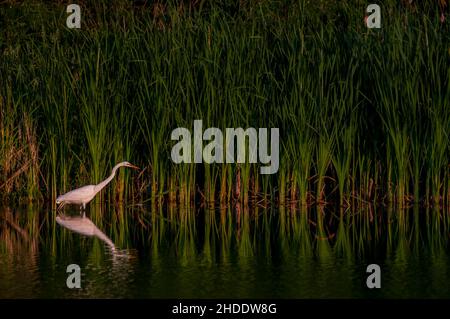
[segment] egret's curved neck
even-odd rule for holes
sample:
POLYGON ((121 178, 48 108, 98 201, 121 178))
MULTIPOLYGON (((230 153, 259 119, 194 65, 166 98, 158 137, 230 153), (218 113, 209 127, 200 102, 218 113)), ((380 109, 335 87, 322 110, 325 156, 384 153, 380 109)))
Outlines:
POLYGON ((110 246, 112 250, 115 250, 115 246, 114 244, 109 237, 108 237, 102 232, 97 228, 95 229, 94 230, 94 235, 103 241, 109 246, 110 246))
POLYGON ((126 164, 120 163, 115 166, 114 167, 110 176, 106 179, 100 183, 95 186, 95 193, 96 193, 102 190, 105 186, 111 182, 111 181, 115 176, 117 169, 125 165, 126 164))

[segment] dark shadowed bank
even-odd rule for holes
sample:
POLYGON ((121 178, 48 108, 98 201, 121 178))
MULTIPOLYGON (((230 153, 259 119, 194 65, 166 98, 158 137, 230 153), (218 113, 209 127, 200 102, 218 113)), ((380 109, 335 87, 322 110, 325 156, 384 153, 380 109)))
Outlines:
POLYGON ((2 1, 0 5, 0 190, 2 199, 10 201, 54 201, 57 195, 80 185, 98 182, 108 174, 115 163, 127 160, 144 168, 139 175, 123 171, 104 195, 111 200, 131 199, 159 203, 163 201, 184 205, 197 201, 226 204, 235 201, 257 205, 296 203, 305 204, 333 202, 342 206, 371 202, 390 202, 402 206, 414 201, 429 205, 450 204, 449 154, 450 104, 450 23, 446 1, 429 2, 385 1, 382 5, 382 28, 369 30, 364 24, 366 1, 187 1, 174 3, 118 1, 79 2, 82 9, 82 30, 66 29, 66 6, 64 2, 2 1), (174 164, 170 158, 172 130, 178 127, 193 129, 194 119, 202 119, 204 127, 256 127, 278 127, 280 131, 280 169, 275 175, 259 175, 259 164, 174 164))

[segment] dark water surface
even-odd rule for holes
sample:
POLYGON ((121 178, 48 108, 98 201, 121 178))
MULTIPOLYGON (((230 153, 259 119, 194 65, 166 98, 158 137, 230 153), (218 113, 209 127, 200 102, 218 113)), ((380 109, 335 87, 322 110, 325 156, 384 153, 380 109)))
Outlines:
POLYGON ((366 208, 356 211, 335 211, 328 209, 279 209, 275 210, 231 208, 223 209, 184 209, 168 208, 153 210, 144 206, 122 207, 108 207, 91 205, 84 217, 74 208, 66 209, 63 215, 41 207, 0 208, 0 298, 106 298, 110 297, 143 298, 416 298, 450 298, 450 286, 449 213, 444 211, 416 209, 401 210, 366 208), (382 288, 371 290, 366 287, 366 266, 372 263, 380 264, 382 272, 382 288), (82 274, 81 289, 69 289, 66 285, 68 264, 79 264, 82 274))

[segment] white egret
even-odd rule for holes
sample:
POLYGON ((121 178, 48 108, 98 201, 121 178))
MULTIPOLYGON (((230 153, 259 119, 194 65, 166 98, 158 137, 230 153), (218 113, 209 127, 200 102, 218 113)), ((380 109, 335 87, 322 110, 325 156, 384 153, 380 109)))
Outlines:
POLYGON ((85 211, 86 204, 90 202, 95 196, 99 192, 115 177, 116 172, 118 168, 123 167, 129 167, 135 169, 140 169, 128 162, 121 162, 114 167, 110 176, 106 179, 100 183, 96 185, 87 185, 71 191, 59 196, 56 200, 56 204, 61 204, 60 208, 66 204, 76 204, 81 205, 80 210, 81 206, 85 211))

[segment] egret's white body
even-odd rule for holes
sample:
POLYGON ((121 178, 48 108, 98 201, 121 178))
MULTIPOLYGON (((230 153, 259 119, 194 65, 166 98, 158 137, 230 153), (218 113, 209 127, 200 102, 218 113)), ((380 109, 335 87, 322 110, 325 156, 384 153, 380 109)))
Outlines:
POLYGON ((100 183, 96 185, 87 185, 71 191, 59 196, 56 200, 56 204, 62 204, 62 206, 66 204, 76 204, 81 205, 82 208, 85 209, 87 203, 88 203, 95 197, 97 193, 101 191, 115 176, 117 169, 121 167, 128 167, 136 169, 139 168, 133 165, 128 162, 121 162, 114 167, 110 176, 106 179, 100 183))

